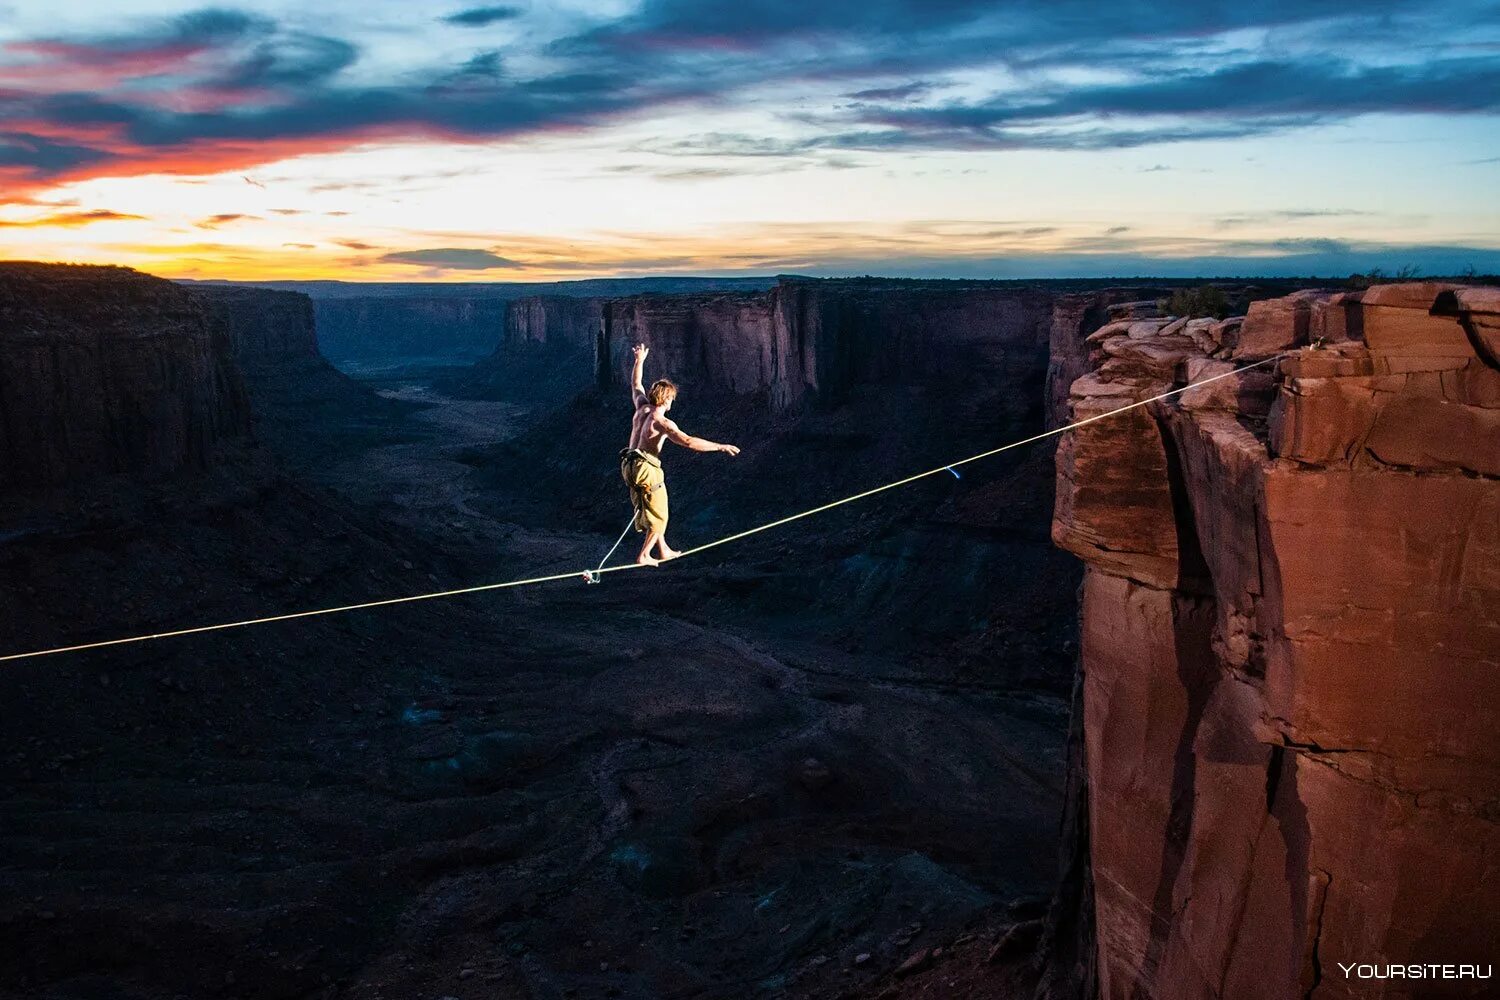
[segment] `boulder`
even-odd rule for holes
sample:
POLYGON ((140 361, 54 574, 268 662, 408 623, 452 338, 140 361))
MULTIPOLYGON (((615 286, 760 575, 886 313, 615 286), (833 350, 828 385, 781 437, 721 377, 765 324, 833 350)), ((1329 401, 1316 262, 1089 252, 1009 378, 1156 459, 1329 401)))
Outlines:
POLYGON ((1333 293, 1305 290, 1280 298, 1260 300, 1251 303, 1238 333, 1233 355, 1237 359, 1253 360, 1270 356, 1307 342, 1314 305, 1324 303, 1333 293))

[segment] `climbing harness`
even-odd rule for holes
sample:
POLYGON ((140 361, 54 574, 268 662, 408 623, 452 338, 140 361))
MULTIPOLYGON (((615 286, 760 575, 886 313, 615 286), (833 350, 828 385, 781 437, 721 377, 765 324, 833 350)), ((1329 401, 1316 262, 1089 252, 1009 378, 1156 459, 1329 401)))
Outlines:
MULTIPOLYGON (((220 623, 5 655, 0 655, 1 663, 267 624, 389 606, 536 585, 583 577, 589 584, 599 583, 603 574, 642 569, 639 563, 604 566, 630 529, 629 524, 596 570, 576 570, 494 583, 220 623)), ((946 471, 958 476, 955 467, 975 462, 1104 420, 1199 387, 1276 361, 1295 351, 1284 351, 1272 356, 1054 429, 1044 431, 950 463, 885 484, 685 550, 678 558, 695 555, 811 516, 885 492, 946 471)))

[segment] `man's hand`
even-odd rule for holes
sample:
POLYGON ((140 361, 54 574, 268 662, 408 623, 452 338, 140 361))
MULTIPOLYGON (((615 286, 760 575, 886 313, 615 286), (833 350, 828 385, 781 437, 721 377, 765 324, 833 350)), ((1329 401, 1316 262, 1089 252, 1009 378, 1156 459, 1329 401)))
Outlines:
POLYGON ((636 363, 643 363, 649 353, 649 348, 642 343, 638 343, 633 349, 633 356, 636 363))
POLYGON ((726 444, 720 445, 719 449, 721 452, 731 456, 736 456, 740 453, 740 449, 738 447, 731 445, 726 444))

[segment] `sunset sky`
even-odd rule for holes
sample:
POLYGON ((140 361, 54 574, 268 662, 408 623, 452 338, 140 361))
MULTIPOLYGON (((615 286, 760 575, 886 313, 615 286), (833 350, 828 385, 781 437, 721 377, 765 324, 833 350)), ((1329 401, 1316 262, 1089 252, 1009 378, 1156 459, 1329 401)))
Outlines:
POLYGON ((657 273, 799 273, 1022 277, 1047 275, 1322 274, 1415 267, 1423 273, 1500 272, 1500 4, 1492 0, 1271 0, 1140 2, 973 0, 600 0, 472 6, 392 0, 258 2, 210 8, 149 0, 0 0, 0 258, 117 263, 176 277, 511 281, 657 273))

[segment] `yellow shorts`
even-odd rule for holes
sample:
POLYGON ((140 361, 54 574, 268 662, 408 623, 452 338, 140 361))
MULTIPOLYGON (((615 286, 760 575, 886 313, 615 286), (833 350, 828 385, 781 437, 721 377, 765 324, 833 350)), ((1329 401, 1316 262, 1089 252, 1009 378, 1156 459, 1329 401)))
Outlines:
POLYGON ((635 513, 634 526, 638 532, 663 532, 669 517, 668 498, 661 461, 655 456, 632 448, 621 452, 621 475, 628 487, 635 513))

